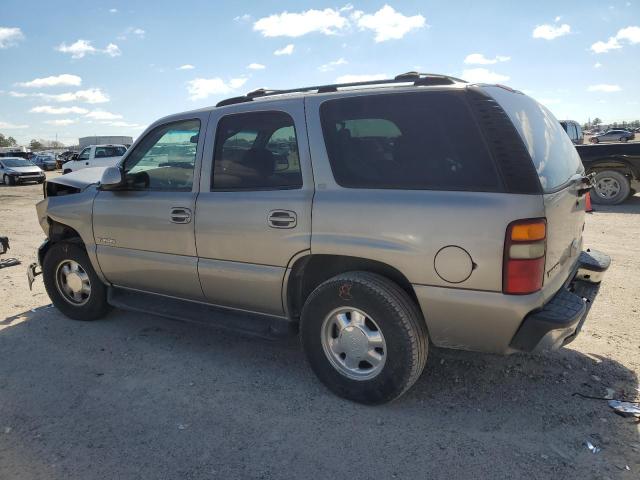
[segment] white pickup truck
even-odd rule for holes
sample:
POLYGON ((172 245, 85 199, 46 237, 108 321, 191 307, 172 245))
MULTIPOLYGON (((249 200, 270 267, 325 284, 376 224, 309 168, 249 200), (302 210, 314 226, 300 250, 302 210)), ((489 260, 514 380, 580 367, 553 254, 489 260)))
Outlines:
POLYGON ((76 158, 63 164, 62 168, 64 174, 86 168, 115 166, 128 148, 124 145, 106 144, 108 145, 94 145, 86 147, 80 152, 76 158))

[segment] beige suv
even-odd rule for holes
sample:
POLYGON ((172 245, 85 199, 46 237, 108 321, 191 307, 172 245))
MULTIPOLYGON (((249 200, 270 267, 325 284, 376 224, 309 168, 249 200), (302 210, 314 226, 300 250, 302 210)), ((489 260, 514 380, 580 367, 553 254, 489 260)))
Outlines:
POLYGON ((425 365, 429 345, 501 353, 560 347, 576 337, 610 261, 604 254, 582 251, 585 197, 591 185, 569 138, 549 111, 526 95, 502 86, 472 85, 448 76, 408 73, 387 81, 309 87, 285 91, 258 90, 211 107, 169 116, 151 125, 115 167, 82 170, 48 181, 37 211, 48 240, 38 251, 46 288, 55 306, 71 319, 92 320, 105 316, 112 306, 212 324, 267 335, 298 331, 311 368, 334 393, 356 401, 373 404, 396 399, 418 379, 425 365))

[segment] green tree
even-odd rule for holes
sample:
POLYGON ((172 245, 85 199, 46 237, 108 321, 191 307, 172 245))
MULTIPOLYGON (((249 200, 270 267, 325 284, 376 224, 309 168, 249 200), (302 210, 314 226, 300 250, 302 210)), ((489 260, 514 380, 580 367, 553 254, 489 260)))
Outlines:
POLYGON ((1 132, 0 134, 0 147, 12 147, 17 145, 16 141, 13 137, 9 136, 10 137, 5 137, 1 132))
POLYGON ((597 117, 593 119, 592 124, 595 126, 600 125, 602 122, 603 121, 599 118, 597 117))
POLYGON ((41 150, 43 147, 43 145, 41 141, 34 139, 32 139, 29 145, 32 151, 34 151, 41 150))

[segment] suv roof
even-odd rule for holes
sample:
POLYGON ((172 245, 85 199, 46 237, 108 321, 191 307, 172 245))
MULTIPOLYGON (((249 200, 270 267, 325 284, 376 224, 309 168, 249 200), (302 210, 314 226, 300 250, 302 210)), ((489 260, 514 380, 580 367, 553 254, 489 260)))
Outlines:
POLYGON ((358 87, 371 87, 378 86, 382 87, 386 85, 411 84, 414 86, 443 86, 461 84, 466 84, 466 81, 455 77, 440 74, 420 73, 412 71, 401 74, 392 79, 332 84, 302 87, 282 90, 270 89, 261 88, 250 92, 242 96, 232 97, 221 101, 216 104, 216 107, 220 107, 242 103, 273 96, 300 94, 304 95, 316 93, 335 93, 341 88, 349 88, 351 92, 358 87))

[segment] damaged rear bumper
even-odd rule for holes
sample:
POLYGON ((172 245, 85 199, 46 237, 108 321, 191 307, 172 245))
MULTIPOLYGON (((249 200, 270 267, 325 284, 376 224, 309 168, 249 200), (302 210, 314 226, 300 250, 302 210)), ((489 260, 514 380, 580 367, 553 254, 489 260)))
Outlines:
POLYGON ((556 349, 573 341, 580 331, 600 288, 600 283, 610 264, 610 257, 603 253, 590 250, 581 253, 573 274, 568 281, 543 307, 528 314, 517 331, 510 344, 513 349, 527 352, 552 349, 556 349))

